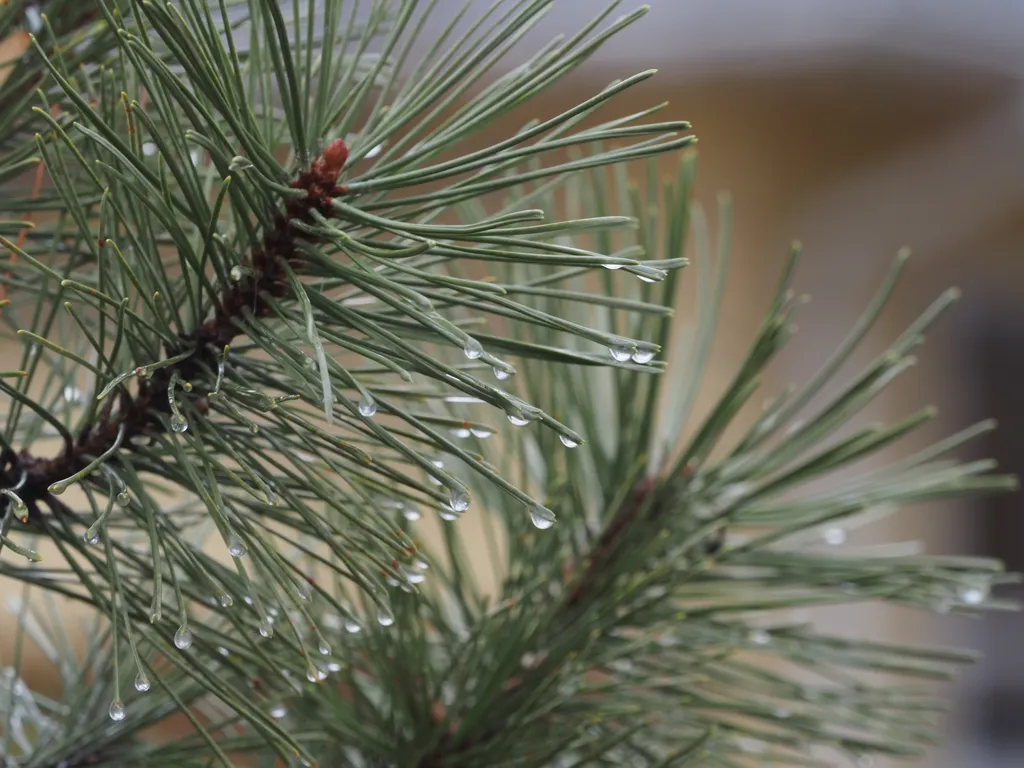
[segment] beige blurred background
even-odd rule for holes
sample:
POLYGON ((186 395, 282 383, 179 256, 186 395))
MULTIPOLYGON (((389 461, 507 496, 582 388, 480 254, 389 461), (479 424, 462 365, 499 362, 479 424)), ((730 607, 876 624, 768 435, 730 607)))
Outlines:
MULTIPOLYGON (((942 409, 936 422, 897 453, 991 415, 1001 419, 1001 432, 963 456, 994 455, 1007 470, 1024 474, 1024 3, 1017 0, 830 0, 651 0, 651 15, 609 43, 586 67, 537 103, 539 114, 579 101, 615 77, 658 66, 660 75, 617 102, 620 114, 666 99, 672 102, 664 118, 691 120, 700 139, 699 199, 712 209, 716 192, 730 190, 736 211, 733 264, 710 386, 730 373, 752 337, 791 239, 803 240, 806 255, 796 285, 811 295, 796 343, 782 356, 767 387, 775 390, 810 376, 856 318, 900 246, 911 245, 915 255, 892 304, 857 361, 872 357, 942 290, 953 283, 963 288, 963 299, 932 333, 916 367, 863 420, 899 418, 929 402, 942 409)), ((829 612, 815 617, 831 629, 877 637, 974 647, 988 656, 953 687, 954 708, 946 732, 948 743, 923 764, 930 768, 1007 768, 1024 765, 1024 665, 1016 648, 1024 639, 1024 619, 1010 615, 977 621, 894 610, 864 609, 829 612)), ((966 552, 1003 556, 1014 569, 1024 569, 1022 497, 1016 496, 957 505, 930 505, 853 535, 850 542, 921 539, 931 553, 966 552)), ((587 0, 560 0, 522 49, 532 50, 558 32, 573 32, 604 4, 587 0)), ((9 658, 10 632, 0 631, 0 658, 9 658)))

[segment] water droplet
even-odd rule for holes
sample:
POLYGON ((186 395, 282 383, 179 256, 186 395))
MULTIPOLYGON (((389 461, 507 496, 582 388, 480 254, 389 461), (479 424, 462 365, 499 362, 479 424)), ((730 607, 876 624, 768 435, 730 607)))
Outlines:
POLYGON ((329 672, 338 672, 343 669, 343 665, 336 661, 332 660, 327 663, 327 668, 329 672))
POLYGON ((277 719, 281 719, 285 717, 287 713, 287 708, 282 704, 276 704, 270 707, 269 713, 272 718, 277 719))
POLYGON ((437 511, 438 516, 447 523, 453 522, 459 519, 458 515, 450 510, 443 507, 437 511))
POLYGON ((606 263, 606 264, 601 265, 606 269, 613 271, 618 270, 626 266, 622 264, 606 263))
POLYGON ((306 579, 296 582, 296 591, 300 599, 304 601, 308 601, 312 598, 313 588, 310 582, 306 579))
POLYGON ((265 638, 271 638, 273 634, 273 628, 271 623, 266 620, 262 620, 258 626, 258 630, 260 635, 265 638))
POLYGON ((144 155, 149 156, 156 154, 157 150, 157 145, 152 142, 144 142, 142 145, 142 150, 144 155))
POLYGON ((612 358, 618 362, 626 362, 630 360, 636 350, 634 346, 628 342, 614 343, 609 348, 609 352, 612 358))
POLYGON ((650 277, 643 275, 638 275, 639 279, 647 283, 653 283, 658 282, 658 279, 650 277))
POLYGON ((474 360, 478 359, 482 356, 484 351, 482 345, 476 339, 470 338, 465 345, 463 351, 467 359, 474 360))
POLYGON ((184 433, 187 431, 189 425, 187 420, 181 413, 176 413, 171 416, 170 423, 172 431, 179 434, 184 433))
POLYGON ((556 520, 555 516, 550 510, 543 506, 535 503, 529 507, 530 518, 533 525, 540 530, 545 530, 551 528, 554 524, 556 520))
POLYGON ((251 596, 247 595, 243 596, 243 601, 248 605, 253 606, 254 602, 251 596))
POLYGON ((99 533, 90 528, 86 533, 83 538, 86 543, 92 545, 97 545, 100 540, 99 533))
POLYGON ((137 691, 141 692, 145 692, 149 690, 151 686, 150 682, 146 676, 141 672, 139 672, 134 681, 134 686, 137 691))
POLYGON ((389 627, 394 624, 395 618, 387 609, 381 608, 378 610, 377 620, 379 624, 384 627, 389 627))
POLYGON ((221 607, 229 607, 233 605, 233 599, 229 593, 223 593, 218 596, 218 601, 221 607))
POLYGON ((232 533, 228 542, 228 551, 231 556, 235 558, 239 558, 245 556, 247 552, 246 548, 240 537, 236 534, 232 533))
POLYGON ((560 433, 559 438, 562 444, 567 448, 574 448, 579 445, 578 441, 577 441, 566 435, 560 433))
POLYGON ((364 395, 358 406, 359 413, 366 418, 371 418, 376 414, 378 407, 375 401, 368 395, 364 395))
POLYGON ((240 281, 243 277, 245 273, 241 267, 236 265, 231 268, 229 273, 231 280, 236 282, 240 281))
POLYGON ((987 585, 970 585, 959 588, 958 595, 962 603, 969 605, 978 605, 984 602, 988 598, 989 589, 987 585))
POLYGON ((502 368, 494 367, 493 370, 494 377, 500 381, 508 380, 512 374, 512 372, 502 368))
POLYGON ((325 656, 331 654, 331 648, 329 644, 325 640, 321 639, 319 642, 318 649, 319 653, 325 656))
POLYGON ((230 655, 230 651, 226 648, 222 646, 218 646, 217 650, 220 655, 224 657, 228 657, 230 655))
POLYGON ((118 722, 124 720, 126 715, 124 704, 119 700, 114 700, 111 704, 108 711, 111 720, 118 722))
POLYGON ((471 435, 480 439, 485 439, 493 435, 493 431, 491 429, 484 427, 471 427, 469 431, 471 435))
POLYGON ((464 512, 470 507, 470 496, 466 491, 459 489, 450 489, 449 505, 454 512, 464 512))
POLYGON ((763 629, 755 629, 750 632, 749 637, 750 642, 756 645, 766 645, 770 643, 771 639, 770 633, 763 629))
POLYGON ((193 640, 193 635, 186 625, 182 625, 177 630, 173 638, 174 645, 180 650, 186 650, 191 647, 193 640))
POLYGON ((425 560, 421 559, 417 559, 413 561, 413 565, 416 569, 423 570, 429 570, 429 564, 425 560))
POLYGON ((131 497, 127 489, 123 489, 116 495, 115 500, 118 505, 123 508, 129 506, 131 499, 131 497))
POLYGON ((652 345, 638 344, 636 351, 632 353, 631 357, 634 362, 640 364, 646 364, 652 361, 655 355, 655 349, 652 345))
POLYGON ((403 509, 402 513, 405 518, 410 521, 418 521, 421 517, 421 513, 416 509, 411 507, 407 507, 403 509))
POLYGON ((306 677, 308 681, 312 683, 317 683, 324 679, 320 677, 320 673, 315 667, 309 666, 307 668, 306 677))
POLYGON ((521 415, 513 413, 507 413, 507 418, 510 423, 515 426, 519 427, 524 426, 528 424, 530 420, 525 418, 521 415))
POLYGON ((62 395, 65 401, 69 403, 79 403, 82 399, 82 394, 78 387, 70 385, 64 387, 62 395))
POLYGON ((379 155, 384 147, 382 143, 374 146, 366 153, 364 157, 368 159, 373 158, 379 155))
POLYGON ((360 624, 355 620, 351 618, 347 618, 344 622, 344 627, 345 631, 351 634, 355 634, 360 632, 362 628, 360 624))
POLYGON ((406 571, 406 575, 407 581, 411 584, 420 584, 424 582, 426 577, 423 573, 414 570, 406 571))
POLYGON ((838 546, 843 544, 846 540, 846 531, 840 527, 836 526, 825 529, 822 535, 824 542, 830 545, 838 546))

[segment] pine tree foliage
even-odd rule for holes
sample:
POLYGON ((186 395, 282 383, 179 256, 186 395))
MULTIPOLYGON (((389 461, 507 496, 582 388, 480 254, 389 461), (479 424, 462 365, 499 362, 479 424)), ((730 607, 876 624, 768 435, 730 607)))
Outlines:
POLYGON ((15 766, 317 764, 323 766, 832 765, 837 757, 912 756, 931 743, 940 705, 925 682, 947 678, 965 654, 830 637, 787 616, 788 609, 883 600, 938 611, 1004 608, 988 591, 1009 578, 994 560, 838 549, 850 519, 877 518, 912 503, 1012 488, 989 462, 955 463, 948 454, 992 425, 980 424, 881 470, 857 465, 930 419, 928 408, 894 425, 850 429, 850 422, 900 374, 954 294, 946 293, 880 357, 819 404, 889 298, 906 257, 901 255, 866 313, 811 382, 774 398, 740 439, 725 439, 768 364, 793 334, 795 249, 747 357, 707 415, 694 409, 717 323, 728 254, 728 205, 722 204, 716 238, 690 196, 695 161, 685 154, 676 179, 631 189, 625 162, 675 152, 692 142, 686 123, 657 121, 657 108, 610 117, 607 102, 654 73, 626 77, 554 117, 524 121, 515 109, 584 63, 607 38, 644 15, 608 5, 578 34, 556 40, 483 88, 479 83, 543 17, 550 1, 500 0, 477 14, 469 5, 428 38, 435 2, 104 1, 54 21, 15 2, 0 12, 0 28, 34 24, 33 50, 4 85, 0 178, 9 179, 2 223, 4 328, 23 351, 0 379, 6 409, 0 470, 0 573, 25 585, 10 605, 18 652, 0 679, 1 754, 15 766), (60 701, 32 693, 20 678, 21 647, 33 641, 56 663, 64 686, 60 701), (73 651, 55 597, 89 603, 97 616, 84 657, 73 651), (460 516, 482 518, 498 591, 482 590, 460 516), (695 327, 681 330, 672 312, 691 240, 699 308, 695 327), (190 734, 168 746, 146 739, 145 729, 184 716, 190 734), (441 545, 429 546, 416 530, 425 516, 440 519, 441 545), (23 175, 39 162, 42 185, 23 175))

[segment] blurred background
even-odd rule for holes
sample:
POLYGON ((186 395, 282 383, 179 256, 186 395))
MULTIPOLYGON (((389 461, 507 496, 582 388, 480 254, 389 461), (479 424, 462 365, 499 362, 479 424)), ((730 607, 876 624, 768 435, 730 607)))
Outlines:
MULTIPOLYGON (((663 119, 690 119, 699 138, 698 198, 713 213, 717 192, 731 192, 735 214, 733 267, 706 400, 742 357, 764 310, 791 240, 803 241, 805 256, 796 284, 813 299, 803 312, 799 336, 774 368, 765 396, 810 376, 856 320, 900 247, 909 244, 915 252, 895 299, 853 366, 874 357, 947 286, 959 285, 964 296, 931 334, 915 369, 900 380, 863 420, 897 420, 929 402, 940 407, 939 419, 894 452, 900 455, 988 416, 999 419, 1000 430, 962 455, 966 458, 996 457, 1005 471, 1024 474, 1024 3, 1019 0, 650 0, 651 15, 611 41, 586 66, 530 107, 543 115, 584 99, 613 79, 656 66, 659 76, 617 99, 613 108, 620 115, 666 100, 663 119)), ((868 607, 813 615, 830 630, 893 640, 972 647, 986 656, 950 689, 954 703, 944 745, 923 764, 930 768, 1016 768, 1024 764, 1024 667, 1018 649, 1024 641, 1024 615, 1003 613, 978 620, 868 607)), ((929 505, 851 533, 844 547, 918 539, 930 553, 973 553, 1002 557, 1011 570, 1024 570, 1024 498, 1020 494, 959 504, 929 505)), ((557 0, 547 19, 521 46, 523 58, 559 32, 574 33, 605 4, 596 0, 557 0)), ((461 6, 464 0, 439 0, 438 20, 461 6)), ((665 159, 664 172, 675 170, 675 160, 665 159)))

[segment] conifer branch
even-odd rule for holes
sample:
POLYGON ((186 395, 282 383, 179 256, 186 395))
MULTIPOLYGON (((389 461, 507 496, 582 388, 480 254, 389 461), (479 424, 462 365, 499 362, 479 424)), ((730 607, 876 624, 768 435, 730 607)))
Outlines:
MULTIPOLYGON (((5 448, 0 473, 0 488, 17 485, 21 499, 34 510, 52 492, 51 485, 82 471, 95 458, 108 453, 115 440, 129 450, 134 437, 150 437, 168 427, 171 408, 167 392, 174 376, 187 381, 216 368, 222 349, 240 333, 247 309, 255 317, 264 317, 272 313, 266 297, 285 298, 291 293, 283 265, 301 270, 305 259, 295 243, 300 239, 310 240, 310 234, 296 230, 292 222, 313 223, 313 210, 325 217, 331 215, 331 199, 346 192, 336 184, 349 154, 344 141, 336 138, 290 186, 305 194, 287 199, 284 212, 273 212, 268 218, 272 223, 263 234, 261 246, 252 250, 245 261, 241 279, 224 286, 212 318, 165 346, 166 357, 177 362, 156 367, 152 373, 137 368, 138 390, 134 396, 121 387, 116 408, 111 397, 100 411, 96 420, 83 426, 55 458, 35 458, 26 448, 17 453, 5 448)), ((194 406, 203 414, 209 409, 205 394, 193 393, 194 406)))

